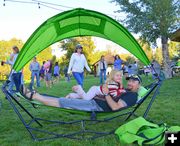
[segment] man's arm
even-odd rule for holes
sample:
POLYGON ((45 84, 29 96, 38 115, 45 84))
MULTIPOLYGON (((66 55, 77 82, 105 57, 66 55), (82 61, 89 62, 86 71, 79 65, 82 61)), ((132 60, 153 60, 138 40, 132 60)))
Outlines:
POLYGON ((106 95, 108 96, 105 96, 105 98, 108 104, 114 112, 114 110, 117 110, 126 106, 126 103, 124 101, 120 100, 117 102, 114 101, 110 95, 106 95))

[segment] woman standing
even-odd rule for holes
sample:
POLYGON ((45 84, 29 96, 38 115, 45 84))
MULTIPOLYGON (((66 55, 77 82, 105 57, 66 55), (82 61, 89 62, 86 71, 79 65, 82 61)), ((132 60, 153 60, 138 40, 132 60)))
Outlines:
POLYGON ((123 68, 121 67, 123 62, 119 56, 120 55, 115 55, 114 60, 115 58, 114 63, 114 70, 121 70, 123 68))
POLYGON ((82 86, 83 88, 84 72, 84 66, 90 73, 91 71, 87 63, 87 61, 82 51, 83 47, 79 44, 77 45, 76 46, 75 53, 72 54, 69 65, 68 69, 68 73, 69 75, 72 70, 72 73, 78 84, 82 86))
POLYGON ((9 86, 8 88, 9 92, 13 94, 14 93, 13 88, 14 84, 16 86, 16 90, 19 91, 20 87, 21 84, 23 83, 22 78, 22 71, 17 72, 14 70, 12 68, 18 56, 19 52, 19 48, 17 46, 13 46, 12 49, 13 53, 10 55, 10 59, 5 62, 6 61, 2 61, 2 64, 5 64, 3 63, 11 65, 11 69, 12 69, 10 74, 9 77, 9 82, 10 80, 9 86))
POLYGON ((44 64, 45 74, 46 87, 50 87, 51 89, 52 83, 52 78, 51 80, 52 76, 52 64, 51 60, 49 60, 44 64))

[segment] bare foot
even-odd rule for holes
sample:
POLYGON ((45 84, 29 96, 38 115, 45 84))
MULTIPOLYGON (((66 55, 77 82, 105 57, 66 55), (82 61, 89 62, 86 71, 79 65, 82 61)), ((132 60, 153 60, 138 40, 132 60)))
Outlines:
POLYGON ((76 92, 78 89, 78 85, 76 85, 72 87, 72 91, 76 92))
POLYGON ((69 94, 64 97, 66 98, 70 98, 70 95, 69 94))

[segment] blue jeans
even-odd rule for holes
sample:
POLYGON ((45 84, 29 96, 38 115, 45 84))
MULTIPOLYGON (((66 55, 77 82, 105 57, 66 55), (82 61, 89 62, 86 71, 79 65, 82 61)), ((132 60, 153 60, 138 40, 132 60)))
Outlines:
POLYGON ((82 73, 76 72, 72 72, 75 79, 76 79, 77 83, 83 87, 84 73, 83 71, 82 73))
POLYGON ((20 86, 22 82, 21 76, 22 78, 22 73, 21 72, 19 73, 15 73, 11 74, 10 79, 10 81, 8 89, 11 94, 13 94, 14 91, 13 90, 14 84, 16 88, 16 91, 19 91, 20 90, 20 86))
POLYGON ((106 70, 100 70, 100 84, 101 84, 105 83, 106 79, 106 70), (103 78, 104 76, 104 80, 103 82, 103 78))
POLYGON ((31 78, 30 89, 33 87, 34 83, 34 78, 36 75, 36 79, 37 87, 40 87, 40 82, 39 71, 32 71, 31 78))

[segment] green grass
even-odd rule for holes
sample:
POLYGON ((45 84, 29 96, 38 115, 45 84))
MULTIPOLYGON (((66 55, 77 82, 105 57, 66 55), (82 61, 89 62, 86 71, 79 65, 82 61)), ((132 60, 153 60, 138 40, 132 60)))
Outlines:
MULTIPOLYGON (((107 146, 112 145, 112 146, 120 144, 114 135, 112 135, 94 140, 95 141, 85 140, 78 141, 76 140, 71 140, 66 138, 62 138, 54 140, 50 140, 41 142, 34 142, 31 138, 29 134, 11 107, 8 101, 4 98, 4 94, 0 91, 0 101, 2 101, 2 107, 0 107, 0 146, 31 146, 29 145, 38 146, 45 146, 43 145, 50 146, 82 146, 87 145, 85 146, 95 145, 99 146, 100 145, 107 146)), ((164 82, 156 99, 148 115, 148 119, 150 119, 157 123, 165 122, 169 125, 179 125, 180 117, 180 78, 175 78, 164 81, 164 82)), ((61 111, 56 108, 42 107, 35 109, 30 105, 22 99, 19 101, 22 102, 33 115, 40 116, 47 119, 59 119, 61 120, 76 119, 83 116, 78 116, 74 114, 69 114, 61 111)), ((46 93, 52 95, 60 96, 64 96, 71 91, 71 87, 77 83, 73 80, 69 83, 61 80, 60 82, 56 84, 50 89, 46 89, 44 82, 41 87, 37 90, 41 93, 46 93)), ((105 125, 93 125, 92 128, 104 130, 109 129, 113 127, 117 127, 121 124, 117 121, 113 121, 105 125)), ((94 85, 98 85, 100 79, 92 77, 86 77, 85 80, 85 90, 87 90, 90 86, 94 85)), ((149 100, 148 98, 147 100, 137 111, 138 115, 142 115, 146 108, 149 100)), ((150 83, 150 78, 143 77, 144 84, 150 83)), ((78 127, 69 127, 68 126, 69 130, 76 128, 78 127)), ((29 118, 22 112, 23 117, 27 117, 25 119, 29 118)), ((61 129, 67 132, 67 129, 61 129)), ((0 87, 2 85, 0 82, 0 87)))

